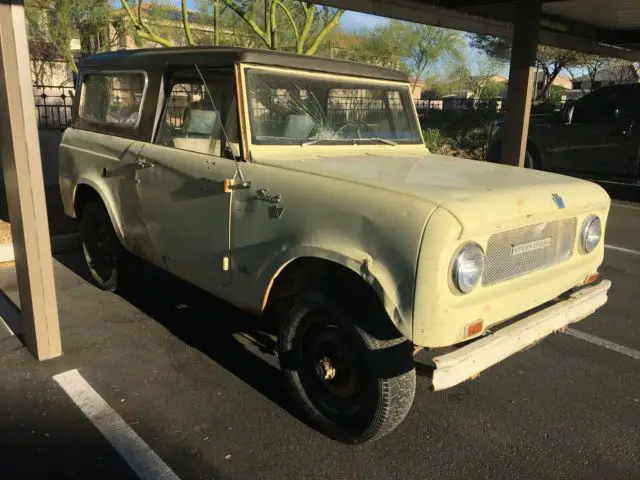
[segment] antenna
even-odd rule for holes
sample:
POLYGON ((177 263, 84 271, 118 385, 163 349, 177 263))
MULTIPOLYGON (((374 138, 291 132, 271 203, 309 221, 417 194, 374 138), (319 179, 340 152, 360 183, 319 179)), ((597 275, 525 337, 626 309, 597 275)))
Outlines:
MULTIPOLYGON (((227 145, 231 146, 231 142, 230 142, 224 126, 222 121, 222 117, 219 112, 216 106, 207 84, 197 64, 194 64, 195 68, 203 83, 205 89, 211 100, 212 105, 214 110, 221 125, 221 131, 227 144, 227 145)), ((244 177, 241 169, 239 163, 233 154, 232 155, 235 164, 236 170, 240 180, 240 184, 236 187, 244 188, 248 188, 251 186, 251 182, 247 182, 244 177)), ((233 186, 229 186, 229 188, 233 188, 233 186)))

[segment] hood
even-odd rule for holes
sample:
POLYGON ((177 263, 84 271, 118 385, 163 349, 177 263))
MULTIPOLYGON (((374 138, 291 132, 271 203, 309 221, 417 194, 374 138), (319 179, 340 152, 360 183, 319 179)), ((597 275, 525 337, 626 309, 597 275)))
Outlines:
POLYGON ((457 219, 466 231, 491 230, 505 227, 509 224, 535 223, 538 217, 548 221, 551 212, 558 218, 573 215, 597 208, 607 207, 610 201, 606 192, 596 184, 583 180, 551 173, 503 165, 425 153, 395 156, 386 154, 369 153, 354 155, 329 156, 315 155, 299 160, 269 161, 270 164, 375 187, 422 199, 446 209, 457 219), (560 196, 562 202, 559 206, 554 199, 554 194, 560 196))

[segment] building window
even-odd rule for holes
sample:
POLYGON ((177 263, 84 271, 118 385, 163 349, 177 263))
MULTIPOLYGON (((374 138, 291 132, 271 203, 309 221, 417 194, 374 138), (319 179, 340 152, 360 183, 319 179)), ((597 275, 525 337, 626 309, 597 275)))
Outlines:
POLYGON ((573 83, 572 81, 572 89, 574 90, 578 90, 582 89, 582 82, 578 81, 574 81, 573 83))
POLYGON ((91 73, 83 76, 82 97, 80 107, 80 118, 92 122, 104 123, 133 128, 137 126, 146 87, 146 75, 141 73, 117 73, 111 74, 91 73))

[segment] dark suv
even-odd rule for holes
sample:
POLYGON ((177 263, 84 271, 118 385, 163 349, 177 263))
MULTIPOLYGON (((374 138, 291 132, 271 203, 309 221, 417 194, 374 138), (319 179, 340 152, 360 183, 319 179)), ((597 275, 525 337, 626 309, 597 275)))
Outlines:
MULTIPOLYGON (((609 179, 640 184, 640 84, 630 84, 605 87, 586 95, 556 114, 532 115, 529 132, 526 163, 526 167, 600 179, 609 179)), ((488 153, 488 161, 499 162, 502 137, 502 126, 499 120, 497 131, 490 142, 488 153)))

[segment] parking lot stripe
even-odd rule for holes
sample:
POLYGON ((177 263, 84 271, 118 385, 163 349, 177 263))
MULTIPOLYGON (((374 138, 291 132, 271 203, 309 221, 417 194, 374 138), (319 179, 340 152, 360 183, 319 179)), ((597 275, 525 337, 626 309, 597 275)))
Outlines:
POLYGON ((572 328, 567 328, 565 333, 574 337, 611 350, 638 360, 640 360, 640 351, 635 350, 595 336, 586 333, 572 328))
POLYGON ((163 461, 106 402, 90 385, 81 375, 76 369, 54 375, 53 378, 123 458, 141 480, 179 480, 179 478, 163 461))
POLYGON ((613 246, 614 245, 605 244, 605 248, 613 250, 627 253, 635 255, 640 255, 640 251, 635 250, 621 247, 613 246))

